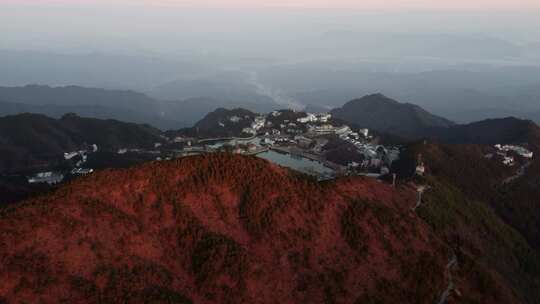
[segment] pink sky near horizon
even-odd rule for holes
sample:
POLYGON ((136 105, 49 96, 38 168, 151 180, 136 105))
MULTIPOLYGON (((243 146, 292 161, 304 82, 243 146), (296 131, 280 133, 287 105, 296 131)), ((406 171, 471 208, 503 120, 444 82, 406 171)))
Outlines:
POLYGON ((331 8, 374 9, 413 9, 446 10, 517 10, 540 9, 540 0, 269 0, 168 0, 0 0, 0 4, 23 5, 30 5, 34 4, 39 5, 49 4, 70 5, 98 5, 102 6, 113 5, 173 6, 212 8, 277 8, 281 7, 296 8, 331 8))

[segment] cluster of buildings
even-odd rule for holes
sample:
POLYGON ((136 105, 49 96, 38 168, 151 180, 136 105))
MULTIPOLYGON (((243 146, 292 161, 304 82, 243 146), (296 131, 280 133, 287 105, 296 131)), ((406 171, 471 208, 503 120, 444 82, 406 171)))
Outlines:
MULTIPOLYGON (((526 159, 533 159, 534 153, 530 151, 526 148, 521 146, 513 145, 506 145, 496 144, 494 146, 497 151, 497 155, 499 155, 502 159, 502 163, 507 166, 513 166, 516 161, 514 155, 518 155, 526 159)), ((492 159, 493 154, 489 154, 485 156, 492 159)))
POLYGON ((64 175, 60 173, 56 172, 40 172, 42 173, 38 173, 31 177, 27 178, 28 183, 32 184, 41 183, 46 183, 50 185, 54 185, 59 183, 63 181, 64 177, 64 175))
POLYGON ((87 158, 89 153, 94 153, 98 151, 98 147, 96 144, 92 144, 94 145, 91 145, 90 150, 81 150, 72 152, 68 152, 64 153, 64 159, 67 160, 74 160, 76 159, 77 161, 75 165, 76 167, 80 167, 85 163, 87 162, 87 158))
POLYGON ((390 147, 378 146, 368 143, 364 143, 357 146, 358 152, 362 154, 364 158, 361 162, 350 162, 348 166, 351 171, 359 173, 366 172, 376 173, 380 175, 384 175, 390 173, 391 163, 399 159, 400 151, 398 147, 390 147))
POLYGON ((70 171, 62 172, 56 172, 50 171, 37 173, 33 176, 27 177, 27 182, 31 184, 46 183, 50 185, 54 185, 59 183, 63 181, 66 174, 79 175, 85 175, 90 174, 94 172, 94 170, 90 168, 85 168, 81 167, 87 162, 89 153, 94 153, 98 151, 98 147, 96 144, 92 144, 89 149, 70 152, 65 152, 63 156, 64 160, 69 160, 75 162, 73 167, 70 171))
POLYGON ((530 151, 524 147, 520 146, 512 145, 502 145, 498 144, 494 146, 498 151, 507 152, 508 152, 512 151, 525 158, 532 159, 534 155, 533 152, 530 151))
MULTIPOLYGON (((370 172, 376 172, 382 174, 388 173, 390 165, 393 161, 399 158, 399 147, 386 147, 372 143, 372 138, 368 129, 360 129, 354 130, 349 126, 333 122, 331 114, 327 113, 320 114, 274 111, 266 117, 262 116, 255 117, 250 127, 243 130, 243 133, 251 134, 256 138, 247 144, 243 144, 236 142, 227 144, 234 147, 232 152, 242 154, 256 154, 269 150, 289 151, 289 153, 312 157, 326 162, 324 147, 331 138, 337 137, 341 140, 350 144, 356 149, 356 153, 363 156, 361 161, 351 161, 345 169, 351 173, 370 172)), ((229 120, 239 122, 241 118, 232 116, 229 120)))
MULTIPOLYGON (((266 123, 266 117, 264 116, 256 116, 250 127, 246 128, 243 129, 243 133, 255 135, 259 132, 258 131, 265 127, 266 123)), ((230 118, 231 119, 235 117, 230 118)))
POLYGON ((327 113, 318 114, 306 113, 306 116, 297 119, 297 122, 305 124, 308 123, 314 123, 318 122, 322 123, 326 123, 332 118, 331 114, 327 113))
MULTIPOLYGON (((238 114, 220 118, 219 125, 233 128, 227 132, 239 137, 217 138, 198 138, 193 135, 170 137, 167 144, 155 146, 156 160, 182 157, 204 153, 210 153, 220 151, 227 151, 237 154, 267 156, 273 152, 291 155, 291 162, 308 163, 306 159, 320 164, 335 174, 373 174, 378 175, 388 173, 391 162, 399 158, 399 149, 375 144, 369 130, 352 128, 339 121, 333 120, 330 113, 317 114, 297 112, 289 110, 272 111, 267 115, 251 115, 243 116, 238 114), (341 150, 333 150, 333 144, 347 146, 348 151, 343 155, 343 159, 335 159, 336 152, 339 157, 341 150), (348 160, 350 151, 357 156, 348 160)), ((155 152, 124 148, 117 151, 118 155, 133 152, 151 154, 155 152)))
POLYGON ((71 170, 71 174, 76 175, 86 175, 94 172, 94 170, 90 168, 81 168, 87 162, 88 158, 88 154, 97 152, 99 147, 95 144, 92 144, 89 150, 83 150, 72 152, 68 152, 64 153, 64 160, 76 160, 75 167, 71 170))

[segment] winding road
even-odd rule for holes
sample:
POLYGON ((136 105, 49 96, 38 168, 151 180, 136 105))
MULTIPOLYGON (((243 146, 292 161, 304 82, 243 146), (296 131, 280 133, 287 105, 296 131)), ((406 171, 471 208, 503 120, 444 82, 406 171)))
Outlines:
POLYGON ((199 138, 198 143, 202 143, 214 141, 227 141, 232 140, 247 141, 255 139, 257 136, 258 135, 253 135, 253 136, 245 138, 239 137, 222 137, 212 138, 200 139, 199 138))
POLYGON ((512 176, 507 178, 503 181, 503 185, 506 184, 510 183, 519 178, 525 175, 526 170, 532 163, 533 162, 529 161, 519 168, 516 174, 512 176))
POLYGON ((415 206, 410 210, 415 211, 416 211, 418 207, 420 207, 422 203, 422 198, 425 191, 429 189, 429 186, 419 186, 417 187, 418 197, 417 202, 415 206))
POLYGON ((457 262, 458 263, 456 254, 452 251, 452 256, 446 268, 446 272, 448 279, 448 284, 447 288, 443 291, 439 300, 437 303, 439 304, 443 304, 447 303, 448 299, 449 296, 452 290, 454 290, 455 286, 454 279, 452 271, 453 268, 457 266, 457 262))
MULTIPOLYGON (((448 284, 445 290, 441 294, 440 299, 435 303, 442 304, 446 304, 451 293, 455 289, 455 285, 453 273, 453 268, 458 266, 458 261, 457 256, 453 250, 451 252, 451 257, 446 267, 446 276, 448 279, 448 284)), ((423 194, 431 187, 427 186, 418 186, 417 188, 418 198, 415 206, 410 209, 414 212, 421 206, 423 194)))

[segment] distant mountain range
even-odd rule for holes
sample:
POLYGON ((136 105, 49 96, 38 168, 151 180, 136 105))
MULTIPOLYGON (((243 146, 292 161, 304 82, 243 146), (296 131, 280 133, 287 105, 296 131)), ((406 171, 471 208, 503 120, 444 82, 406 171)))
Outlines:
MULTIPOLYGON (((167 134, 170 138, 177 135, 208 138, 221 137, 242 136, 243 128, 249 128, 258 114, 245 109, 228 109, 220 108, 206 114, 190 128, 173 129, 167 132, 146 125, 99 119, 85 118, 73 114, 63 115, 58 119, 36 114, 24 114, 0 117, 0 151, 3 156, 0 162, 0 172, 27 169, 49 162, 61 156, 64 152, 78 149, 84 144, 97 144, 103 148, 111 150, 129 147, 148 147, 163 140, 160 136, 167 134)), ((431 114, 415 105, 399 103, 380 94, 375 94, 349 102, 341 108, 332 111, 337 123, 341 121, 356 127, 365 127, 380 135, 381 139, 396 143, 403 143, 425 139, 441 143, 466 143, 483 144, 536 142, 540 135, 534 122, 512 118, 487 120, 466 125, 457 125, 443 118, 431 114)), ((289 110, 281 112, 280 119, 294 121, 306 114, 289 110)), ((140 104, 146 105, 147 99, 141 97, 140 104)), ((126 108, 129 104, 129 99, 125 99, 126 108)), ((195 107, 198 101, 193 100, 195 107)), ((73 87, 69 90, 79 90, 73 87)))
POLYGON ((258 88, 244 79, 246 77, 244 73, 239 73, 229 72, 202 79, 192 80, 180 80, 167 83, 156 87, 147 93, 153 97, 162 100, 187 100, 195 98, 206 98, 214 101, 214 109, 218 107, 235 108, 245 108, 255 112, 268 112, 276 109, 280 107, 274 99, 259 92, 258 88))
POLYGON ((111 90, 88 88, 76 86, 62 87, 54 87, 35 85, 30 85, 22 87, 0 87, 0 115, 10 115, 22 113, 38 113, 58 118, 67 113, 76 113, 82 116, 106 119, 116 119, 130 122, 151 124, 164 129, 184 127, 188 125, 173 113, 167 103, 161 103, 143 94, 131 91, 111 90))
POLYGON ((489 144, 512 143, 516 144, 523 143, 528 143, 532 145, 537 149, 540 149, 540 128, 534 122, 510 117, 509 118, 491 119, 464 125, 456 125, 445 128, 432 128, 424 130, 422 136, 439 142, 453 144, 489 144))
POLYGON ((296 64, 276 66, 264 70, 259 73, 261 81, 278 88, 301 104, 314 108, 335 108, 350 100, 374 92, 381 92, 399 101, 418 105, 432 113, 459 123, 468 123, 485 119, 512 116, 524 119, 530 119, 540 123, 540 68, 536 66, 501 66, 485 64, 472 65, 466 63, 450 66, 442 66, 438 68, 413 68, 417 65, 422 66, 421 60, 401 61, 388 59, 387 65, 352 61, 344 63, 328 62, 296 64))
POLYGON ((103 120, 80 117, 74 114, 68 114, 59 119, 54 119, 40 114, 20 114, 13 116, 0 117, 0 172, 4 173, 27 169, 60 162, 65 152, 76 151, 95 144, 102 150, 111 151, 121 148, 128 148, 151 147, 157 142, 162 142, 161 131, 147 125, 140 125, 112 120, 103 120))
MULTIPOLYGON (((356 127, 369 128, 373 132, 392 142, 408 142, 426 139, 441 143, 458 144, 472 143, 477 144, 503 144, 533 142, 540 148, 540 135, 539 128, 534 122, 511 117, 485 120, 468 124, 456 124, 448 120, 429 113, 416 105, 400 103, 381 94, 374 94, 358 99, 352 100, 342 107, 331 111, 336 122, 346 123, 356 127)), ((183 134, 192 136, 217 137, 240 136, 242 129, 251 126, 249 125, 258 114, 245 109, 227 109, 221 108, 207 114, 204 118, 195 123, 193 127, 180 130, 183 134), (230 121, 234 117, 238 117, 238 121, 230 121)), ((292 121, 305 116, 304 112, 289 111, 282 111, 280 118, 292 121)), ((171 130, 171 134, 177 132, 171 130)))
POLYGON ((0 87, 0 116, 24 113, 37 113, 59 118, 66 113, 76 113, 81 116, 105 119, 116 119, 129 122, 149 124, 164 130, 182 128, 191 126, 197 121, 204 117, 207 113, 221 107, 245 107, 256 111, 261 110, 268 111, 279 106, 266 99, 252 102, 229 100, 206 97, 189 98, 184 100, 168 101, 155 99, 141 93, 123 90, 109 90, 76 86, 58 87, 35 85, 29 85, 22 87, 0 87))
MULTIPOLYGON (((391 117, 397 108, 406 114, 410 140, 429 139, 424 143, 406 143, 393 171, 400 175, 396 188, 361 177, 346 177, 322 183, 257 158, 216 153, 165 162, 148 163, 124 170, 105 170, 63 185, 54 192, 0 209, 0 241, 8 250, 0 251, 0 259, 11 266, 0 269, 0 283, 23 274, 28 283, 20 285, 16 294, 73 302, 94 297, 111 302, 138 300, 158 303, 164 297, 186 304, 200 298, 212 303, 213 297, 233 299, 237 303, 250 303, 261 295, 287 303, 337 301, 351 298, 363 303, 375 299, 379 302, 437 303, 450 285, 449 302, 508 303, 538 303, 540 286, 540 214, 535 199, 540 193, 540 168, 534 158, 522 175, 509 184, 504 182, 519 171, 485 155, 494 151, 493 143, 525 143, 536 153, 540 153, 540 128, 532 122, 513 118, 488 120, 466 125, 456 125, 412 105, 398 103, 381 95, 372 95, 350 103, 354 110, 376 109, 368 122, 374 122, 374 117, 391 117), (415 168, 420 154, 428 174, 424 177, 405 175, 403 168, 415 168), (27 245, 37 231, 50 236, 33 247, 27 245), (418 204, 417 186, 423 184, 430 186, 418 204), (41 280, 55 273, 55 281, 41 280), (106 289, 100 286, 101 279, 108 281, 106 289), (256 289, 234 287, 249 285, 256 289)), ((110 120, 88 119, 70 113, 58 120, 35 114, 0 117, 0 169, 8 172, 60 159, 63 153, 97 143, 100 149, 113 151, 122 147, 151 147, 162 140, 162 131, 148 126, 110 120)), ((217 109, 196 123, 191 132, 198 129, 214 136, 227 136, 258 114, 242 109, 217 109), (224 128, 226 133, 209 133, 224 128)), ((13 180, 0 177, 0 195, 13 195, 13 200, 33 194, 13 180)), ((294 119, 304 113, 283 110, 282 119, 294 119)), ((6 301, 14 297, 15 288, 8 287, 0 296, 6 301)))
POLYGON ((448 127, 454 125, 454 123, 441 117, 436 116, 413 104, 406 104, 400 103, 381 94, 376 94, 363 97, 363 98, 350 101, 340 108, 335 109, 330 112, 332 115, 349 123, 357 125, 361 127, 375 130, 379 132, 388 133, 408 138, 419 136, 426 128, 443 127, 448 127))
POLYGON ((401 103, 379 94, 374 94, 348 102, 342 107, 330 111, 334 116, 347 122, 361 127, 365 127, 384 134, 398 136, 404 141, 411 141, 423 139, 429 139, 440 143, 459 144, 536 143, 540 149, 540 129, 534 122, 512 117, 489 119, 467 124, 456 124, 448 120, 432 114, 416 105, 401 103))
POLYGON ((153 125, 161 129, 173 129, 188 126, 184 122, 169 120, 157 114, 148 114, 156 111, 147 112, 141 111, 136 107, 132 109, 125 109, 111 106, 93 105, 58 105, 54 104, 36 105, 32 105, 19 103, 3 102, 0 101, 0 116, 9 115, 15 115, 23 113, 33 113, 45 115, 55 118, 59 118, 68 113, 75 113, 81 116, 102 119, 113 119, 136 123, 153 125))

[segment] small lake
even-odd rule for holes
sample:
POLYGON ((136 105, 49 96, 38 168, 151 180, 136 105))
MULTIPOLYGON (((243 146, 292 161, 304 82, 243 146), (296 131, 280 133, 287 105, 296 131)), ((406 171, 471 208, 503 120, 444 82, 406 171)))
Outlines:
POLYGON ((260 138, 256 137, 252 137, 254 138, 244 139, 233 139, 224 141, 222 140, 207 141, 205 144, 214 149, 218 149, 222 147, 227 144, 228 145, 234 146, 240 144, 246 145, 251 143, 253 144, 257 144, 257 146, 260 142, 260 138))
POLYGON ((308 174, 312 175, 325 176, 329 176, 333 175, 334 171, 321 163, 317 161, 311 160, 306 158, 283 153, 279 153, 275 151, 270 150, 256 155, 259 157, 282 166, 286 167, 308 174))

